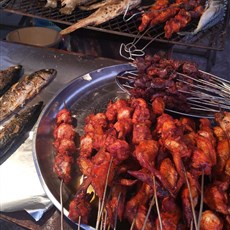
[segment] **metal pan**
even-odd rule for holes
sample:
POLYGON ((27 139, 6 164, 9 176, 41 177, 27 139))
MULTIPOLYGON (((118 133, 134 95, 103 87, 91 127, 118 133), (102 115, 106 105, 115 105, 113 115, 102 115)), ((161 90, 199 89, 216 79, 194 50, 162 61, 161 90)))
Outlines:
MULTIPOLYGON (((46 106, 39 117, 37 125, 35 129, 33 141, 33 156, 37 172, 41 183, 48 197, 59 210, 61 210, 60 199, 59 195, 60 181, 54 173, 53 170, 53 166, 54 152, 52 144, 53 140, 53 134, 54 122, 56 115, 60 109, 64 108, 65 106, 72 111, 72 113, 76 114, 77 122, 77 132, 81 135, 83 131, 84 120, 87 115, 93 112, 96 113, 105 109, 109 101, 118 97, 122 98, 126 98, 127 96, 117 85, 115 81, 115 76, 120 72, 134 68, 131 64, 121 64, 102 68, 97 70, 76 78, 57 93, 46 106)), ((68 218, 68 204, 73 194, 71 188, 64 186, 63 193, 64 209, 64 213, 68 218)), ((82 225, 82 229, 93 229, 93 227, 86 225, 82 225)))

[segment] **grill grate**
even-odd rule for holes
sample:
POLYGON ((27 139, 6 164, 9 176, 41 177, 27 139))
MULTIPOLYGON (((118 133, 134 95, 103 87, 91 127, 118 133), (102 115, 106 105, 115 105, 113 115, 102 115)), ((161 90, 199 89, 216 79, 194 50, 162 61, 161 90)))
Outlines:
MULTIPOLYGON (((63 15, 59 13, 60 5, 54 9, 44 7, 46 1, 32 0, 10 0, 3 4, 2 8, 6 11, 26 16, 47 19, 51 21, 63 24, 70 25, 74 23, 80 19, 87 17, 92 12, 86 11, 82 11, 77 9, 70 15, 63 15)), ((227 3, 227 10, 226 15, 223 22, 219 23, 215 26, 204 32, 199 33, 191 39, 186 39, 178 35, 173 35, 173 37, 168 40, 164 38, 164 35, 158 37, 155 41, 166 43, 198 48, 202 48, 212 50, 223 50, 225 41, 227 27, 229 19, 229 3, 227 3)), ((129 22, 124 22, 122 16, 121 16, 100 25, 96 27, 88 26, 87 29, 95 30, 108 33, 115 34, 128 37, 133 37, 142 36, 142 34, 139 34, 137 29, 140 23, 139 18, 135 17, 128 21, 129 22)), ((160 25, 153 28, 146 33, 141 39, 147 40, 151 40, 155 36, 163 32, 163 27, 164 26, 160 25)), ((193 30, 196 26, 195 22, 192 26, 191 24, 188 29, 193 30)))

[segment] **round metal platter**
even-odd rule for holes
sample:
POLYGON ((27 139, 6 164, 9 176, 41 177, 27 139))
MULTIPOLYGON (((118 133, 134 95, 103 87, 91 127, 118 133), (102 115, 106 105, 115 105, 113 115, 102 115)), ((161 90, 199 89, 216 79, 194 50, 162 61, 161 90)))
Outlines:
MULTIPOLYGON (((40 181, 48 197, 59 210, 61 210, 60 199, 60 181, 53 171, 54 150, 52 145, 53 139, 53 131, 55 123, 55 118, 58 112, 66 106, 76 116, 77 122, 77 133, 81 135, 85 117, 89 114, 104 111, 109 101, 118 98, 125 98, 129 96, 121 90, 117 85, 115 81, 115 76, 123 71, 133 69, 132 64, 122 64, 107 67, 97 70, 76 78, 57 93, 46 106, 40 116, 35 131, 33 141, 33 155, 36 168, 40 181)), ((63 186, 63 193, 64 213, 68 218, 68 203, 74 194, 69 187, 63 186)), ((93 227, 86 225, 80 225, 84 229, 93 229, 93 227)), ((80 183, 79 180, 74 182, 75 183, 80 183)), ((81 176, 79 172, 79 179, 81 176)))

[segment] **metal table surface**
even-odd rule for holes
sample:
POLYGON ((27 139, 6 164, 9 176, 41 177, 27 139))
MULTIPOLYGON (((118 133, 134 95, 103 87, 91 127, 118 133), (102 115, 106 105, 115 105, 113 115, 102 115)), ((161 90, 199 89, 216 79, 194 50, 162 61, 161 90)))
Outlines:
MULTIPOLYGON (((24 45, 11 43, 4 41, 0 41, 0 68, 2 69, 11 65, 20 64, 24 67, 24 73, 27 74, 43 68, 55 68, 57 71, 57 75, 53 82, 49 85, 38 95, 32 101, 38 101, 42 100, 46 103, 60 90, 69 82, 73 79, 84 74, 94 70, 108 66, 122 63, 121 61, 98 57, 87 56, 83 54, 68 52, 68 51, 53 49, 51 48, 35 47, 24 45)), ((6 223, 4 226, 4 221, 12 222, 26 229, 60 229, 60 221, 61 217, 59 211, 54 207, 45 213, 43 217, 37 222, 28 214, 24 211, 10 212, 11 213, 0 212, 0 229, 20 229, 12 225, 8 228, 6 223)), ((73 227, 71 223, 65 218, 65 229, 72 229, 73 227)), ((32 145, 31 147, 31 154, 32 152, 32 145)))

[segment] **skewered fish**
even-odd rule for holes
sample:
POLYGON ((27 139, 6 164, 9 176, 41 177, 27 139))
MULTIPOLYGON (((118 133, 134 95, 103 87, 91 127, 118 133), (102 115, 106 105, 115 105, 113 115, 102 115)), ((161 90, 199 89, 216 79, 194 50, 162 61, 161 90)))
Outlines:
POLYGON ((107 0, 105 4, 101 7, 96 10, 96 11, 86 18, 80 20, 74 24, 68 27, 60 32, 62 36, 63 35, 68 34, 80 28, 85 27, 89 25, 98 25, 110 20, 122 14, 126 11, 127 7, 131 9, 135 7, 141 3, 141 0, 118 0, 110 1, 112 0, 107 0))
POLYGON ((36 104, 29 107, 27 107, 10 119, 3 127, 0 131, 0 144, 1 156, 2 156, 9 150, 12 145, 23 132, 28 129, 30 125, 34 124, 34 123, 37 119, 37 118, 40 113, 43 103, 44 102, 40 102, 36 104))
POLYGON ((21 75, 22 71, 22 66, 20 65, 15 65, 17 66, 12 66, 0 71, 0 96, 2 96, 10 87, 11 86, 18 81, 21 75))
POLYGON ((0 121, 4 120, 5 118, 9 116, 19 108, 23 106, 29 99, 31 99, 40 92, 42 88, 43 88, 51 82, 54 78, 56 74, 56 70, 52 69, 42 69, 22 78, 19 82, 15 84, 1 97, 0 98, 0 106, 1 110, 0 117, 0 121))

